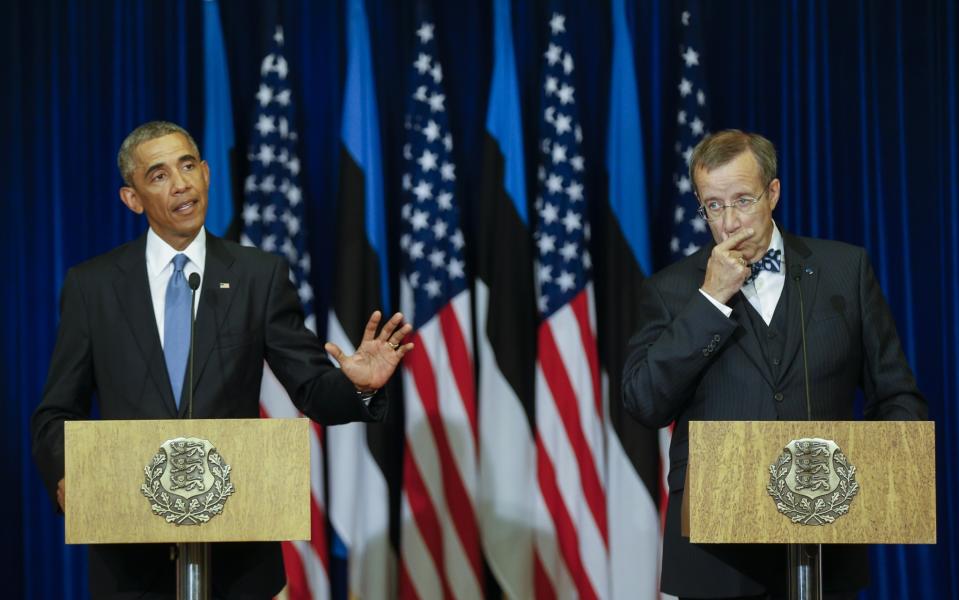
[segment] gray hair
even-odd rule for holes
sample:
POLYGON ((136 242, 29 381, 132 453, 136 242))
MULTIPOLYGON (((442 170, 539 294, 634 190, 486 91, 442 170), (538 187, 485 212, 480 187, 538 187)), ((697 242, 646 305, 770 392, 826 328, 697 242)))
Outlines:
POLYGON ((198 146, 192 136, 183 128, 175 123, 164 121, 152 121, 143 124, 134 129, 123 141, 117 156, 117 164, 122 178, 127 185, 132 185, 132 176, 136 166, 134 152, 140 144, 157 138, 176 133, 184 135, 189 142, 198 158, 200 156, 198 146))
POLYGON ((690 179, 695 187, 695 173, 698 168, 709 172, 730 162, 746 150, 751 151, 759 166, 764 185, 768 185, 777 175, 777 161, 775 147, 769 140, 759 134, 747 133, 737 129, 728 129, 708 135, 697 144, 692 153, 689 165, 689 173, 690 179))

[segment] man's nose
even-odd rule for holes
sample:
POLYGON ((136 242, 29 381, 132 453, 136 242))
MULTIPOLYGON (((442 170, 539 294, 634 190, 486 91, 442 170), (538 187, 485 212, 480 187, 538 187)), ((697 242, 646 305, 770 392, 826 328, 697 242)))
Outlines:
POLYGON ((174 193, 181 193, 189 188, 189 184, 187 180, 178 170, 174 170, 171 176, 172 189, 174 193))
POLYGON ((738 211, 735 208, 727 206, 723 211, 721 219, 724 232, 730 235, 736 232, 740 228, 741 224, 738 211))

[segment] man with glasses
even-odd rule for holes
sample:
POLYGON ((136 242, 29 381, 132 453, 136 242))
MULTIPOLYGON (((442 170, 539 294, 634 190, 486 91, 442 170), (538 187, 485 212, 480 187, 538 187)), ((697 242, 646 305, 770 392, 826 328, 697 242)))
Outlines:
MULTIPOLYGON (((704 138, 692 152, 689 170, 700 206, 699 214, 708 224, 715 243, 646 279, 641 296, 641 329, 632 337, 623 376, 624 406, 644 425, 657 428, 676 422, 670 447, 669 494, 663 552, 662 591, 685 598, 777 598, 786 595, 787 563, 784 546, 694 545, 680 535, 680 512, 688 453, 688 423, 692 420, 852 420, 856 387, 864 389, 866 419, 897 420, 926 419, 926 405, 904 356, 892 317, 864 249, 841 243, 795 236, 781 230, 771 216, 781 197, 774 146, 762 136, 729 129, 704 138), (807 365, 801 351, 803 318, 806 326, 807 365)), ((869 584, 866 547, 825 547, 823 552, 823 580, 827 598, 856 598, 856 591, 869 584)))

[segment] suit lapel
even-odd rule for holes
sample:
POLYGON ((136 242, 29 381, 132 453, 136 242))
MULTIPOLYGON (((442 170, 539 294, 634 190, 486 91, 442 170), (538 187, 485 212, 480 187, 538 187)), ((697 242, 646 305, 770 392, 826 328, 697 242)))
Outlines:
MULTIPOLYGON (((207 250, 202 287, 202 292, 196 316, 194 347, 195 354, 194 365, 194 391, 200 381, 230 307, 235 292, 230 287, 220 288, 221 283, 233 283, 234 288, 232 268, 234 257, 219 238, 207 233, 207 250)), ((187 402, 181 402, 181 416, 186 414, 187 402)))
POLYGON ((150 376, 156 386, 171 417, 176 414, 175 402, 160 341, 146 267, 146 233, 131 243, 118 259, 117 264, 120 274, 113 284, 119 300, 118 304, 131 331, 136 344, 146 364, 150 376))
MULTIPOLYGON (((803 335, 801 328, 803 322, 808 329, 812 308, 815 304, 820 276, 819 271, 822 267, 810 250, 800 238, 783 232, 784 244, 786 248, 786 282, 783 293, 789 293, 787 338, 783 356, 785 365, 793 365, 797 359, 802 360, 799 356, 803 335)), ((779 372, 782 378, 790 369, 784 369, 779 372)))

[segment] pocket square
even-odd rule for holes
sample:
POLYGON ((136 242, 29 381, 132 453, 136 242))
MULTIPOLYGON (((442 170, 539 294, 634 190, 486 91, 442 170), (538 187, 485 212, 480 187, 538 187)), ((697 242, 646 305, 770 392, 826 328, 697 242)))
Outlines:
POLYGON ((230 287, 230 283, 228 282, 220 282, 219 284, 219 288, 222 289, 229 289, 230 287))

